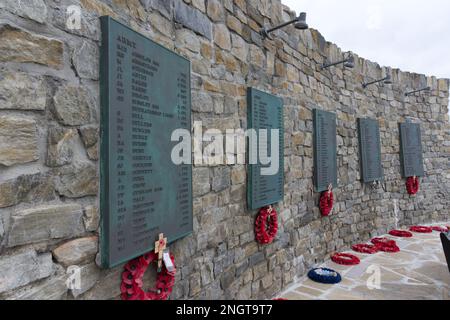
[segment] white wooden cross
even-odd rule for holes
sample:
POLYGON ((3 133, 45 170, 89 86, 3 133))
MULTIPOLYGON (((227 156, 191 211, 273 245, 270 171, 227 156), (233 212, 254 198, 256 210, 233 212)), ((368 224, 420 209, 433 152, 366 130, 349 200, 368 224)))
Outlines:
POLYGON ((159 233, 159 238, 155 243, 155 253, 158 254, 158 272, 161 270, 162 264, 163 253, 167 246, 167 238, 164 238, 164 234, 162 232, 160 235, 159 233))

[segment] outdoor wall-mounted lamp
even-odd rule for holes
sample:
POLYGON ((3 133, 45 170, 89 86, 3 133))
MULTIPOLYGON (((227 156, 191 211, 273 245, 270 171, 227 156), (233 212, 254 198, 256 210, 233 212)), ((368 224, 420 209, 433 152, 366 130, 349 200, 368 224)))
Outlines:
POLYGON ((353 54, 349 53, 348 53, 347 57, 344 59, 340 61, 331 63, 327 63, 325 62, 321 67, 322 70, 330 67, 333 66, 341 64, 344 64, 344 67, 349 68, 354 68, 354 58, 353 54))
POLYGON ((269 29, 265 28, 265 27, 261 29, 260 33, 263 38, 264 39, 268 37, 269 37, 270 33, 271 33, 277 30, 285 27, 289 25, 294 24, 294 27, 299 30, 305 30, 309 28, 307 23, 306 22, 306 13, 302 11, 298 17, 293 20, 290 21, 269 29))
POLYGON ((426 88, 422 88, 417 90, 410 91, 405 93, 406 98, 407 97, 416 93, 427 91, 431 91, 431 87, 424 87, 426 88))
POLYGON ((391 75, 388 73, 386 77, 381 79, 365 83, 362 84, 363 88, 367 88, 370 85, 382 82, 387 85, 389 85, 393 83, 391 75))

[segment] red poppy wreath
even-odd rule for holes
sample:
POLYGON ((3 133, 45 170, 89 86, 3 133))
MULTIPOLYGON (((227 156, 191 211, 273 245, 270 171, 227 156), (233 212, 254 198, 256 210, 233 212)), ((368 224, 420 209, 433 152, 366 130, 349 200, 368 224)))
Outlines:
POLYGON ((450 228, 448 227, 436 226, 434 226, 432 227, 433 231, 442 232, 440 233, 445 233, 449 232, 450 228))
POLYGON ((390 253, 395 253, 400 252, 400 248, 397 245, 396 241, 385 238, 375 238, 371 240, 374 245, 376 246, 379 251, 390 253))
POLYGON ((413 237, 413 234, 411 232, 403 230, 393 230, 388 233, 393 236, 405 238, 409 238, 413 237))
POLYGON ((430 227, 422 226, 414 226, 410 228, 410 231, 417 233, 432 233, 433 231, 434 230, 430 227))
POLYGON ((418 178, 416 177, 409 177, 406 182, 406 186, 408 194, 410 195, 414 195, 418 193, 420 187, 420 183, 418 178))
POLYGON ((365 244, 357 244, 352 246, 352 249, 357 252, 367 254, 374 254, 378 252, 379 251, 377 247, 375 245, 365 244))
POLYGON ((333 208, 334 202, 334 196, 332 191, 330 190, 323 192, 321 195, 319 204, 320 210, 323 216, 329 216, 333 208))
POLYGON ((277 213, 275 209, 271 207, 267 207, 260 210, 260 212, 256 220, 255 225, 255 229, 256 239, 258 243, 263 244, 269 244, 273 242, 277 234, 278 230, 278 218, 277 213))
MULTIPOLYGON (((122 274, 121 293, 122 300, 167 300, 172 292, 174 283, 176 270, 170 273, 163 264, 161 271, 158 273, 155 288, 151 289, 146 292, 142 289, 143 285, 143 276, 150 264, 154 262, 158 263, 158 255, 153 252, 144 255, 127 263, 122 274)), ((173 264, 175 265, 174 260, 174 256, 170 255, 173 264)))
POLYGON ((332 261, 338 264, 342 265, 346 265, 350 266, 352 265, 356 265, 360 264, 360 260, 357 256, 350 254, 340 253, 336 253, 331 257, 332 261))

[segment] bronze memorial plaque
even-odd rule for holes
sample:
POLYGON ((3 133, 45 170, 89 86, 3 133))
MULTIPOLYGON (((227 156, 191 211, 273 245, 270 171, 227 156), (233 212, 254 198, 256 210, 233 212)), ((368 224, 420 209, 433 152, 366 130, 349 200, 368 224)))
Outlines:
POLYGON ((336 114, 324 111, 315 108, 313 113, 314 129, 314 181, 316 192, 322 192, 327 190, 330 183, 335 189, 337 186, 337 159, 336 114))
POLYGON ((421 133, 421 129, 419 124, 409 123, 408 122, 399 124, 400 130, 400 143, 402 174, 403 177, 406 178, 415 176, 420 177, 424 176, 423 154, 422 145, 421 133))
POLYGON ((361 180, 365 183, 369 183, 383 180, 384 176, 381 160, 381 146, 379 124, 377 120, 373 119, 366 119, 360 118, 358 120, 359 142, 360 165, 361 173, 361 180))
MULTIPOLYGON (((284 126, 283 103, 280 98, 253 88, 248 88, 248 129, 254 129, 258 136, 257 146, 252 153, 257 159, 254 164, 249 164, 249 173, 247 193, 247 200, 249 209, 254 210, 262 208, 269 205, 275 204, 283 200, 284 196, 284 126), (279 146, 277 152, 277 159, 274 158, 276 155, 271 153, 272 146, 271 141, 272 134, 276 134, 273 129, 278 130, 278 138, 279 146), (272 157, 272 161, 269 165, 263 164, 260 157, 263 154, 272 157), (264 170, 277 165, 276 172, 264 174, 264 170), (259 131, 261 130, 267 130, 267 132, 259 131)), ((252 137, 250 137, 249 144, 252 145, 252 137)))
POLYGON ((191 133, 190 62, 120 23, 108 17, 101 17, 102 40, 100 65, 101 107, 101 185, 100 189, 101 233, 101 247, 102 265, 107 268, 116 266, 153 250, 158 234, 163 233, 168 237, 168 241, 172 242, 191 233, 193 228, 192 207, 192 164, 175 165, 171 158, 172 148, 180 142, 171 142, 172 132, 176 129, 185 129, 191 133))

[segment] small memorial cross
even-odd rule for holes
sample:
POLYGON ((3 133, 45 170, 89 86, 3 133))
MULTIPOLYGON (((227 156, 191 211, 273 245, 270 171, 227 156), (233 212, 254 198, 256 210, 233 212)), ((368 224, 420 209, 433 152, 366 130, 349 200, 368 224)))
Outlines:
POLYGON ((158 254, 158 272, 160 272, 161 271, 163 255, 165 250, 167 246, 167 238, 164 238, 164 234, 162 232, 160 235, 159 233, 159 238, 155 243, 155 253, 158 254))

